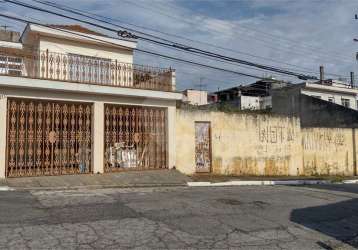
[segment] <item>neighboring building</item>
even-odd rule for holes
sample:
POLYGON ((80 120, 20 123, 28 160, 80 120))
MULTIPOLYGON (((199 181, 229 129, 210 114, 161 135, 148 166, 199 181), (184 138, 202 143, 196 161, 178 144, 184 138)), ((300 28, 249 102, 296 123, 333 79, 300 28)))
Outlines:
POLYGON ((9 30, 5 30, 3 29, 1 30, 0 31, 0 41, 15 42, 19 42, 20 36, 21 34, 18 32, 13 31, 9 30))
POLYGON ((280 87, 286 86, 286 83, 272 79, 264 79, 248 85, 229 88, 215 92, 217 96, 218 102, 231 105, 237 107, 242 110, 257 110, 270 109, 272 105, 271 104, 271 97, 270 95, 271 89, 282 88, 280 87))
POLYGON ((218 98, 217 94, 213 93, 208 93, 208 104, 218 103, 216 102, 218 102, 218 98))
POLYGON ((188 89, 183 91, 183 102, 193 105, 207 105, 208 103, 208 92, 204 90, 200 90, 188 89))
POLYGON ((113 172, 129 169, 145 169, 170 168, 175 165, 175 125, 176 101, 182 99, 182 94, 175 92, 175 72, 170 69, 161 69, 133 64, 133 50, 137 45, 136 41, 110 38, 77 25, 54 26, 50 27, 28 24, 21 36, 20 42, 8 41, 0 41, 0 139, 0 177, 11 177, 113 172))
POLYGON ((304 83, 302 84, 294 84, 280 89, 272 90, 272 112, 276 114, 299 117, 302 127, 315 127, 358 128, 358 112, 354 107, 354 109, 346 107, 340 103, 338 104, 325 99, 333 96, 337 101, 341 99, 343 94, 347 100, 353 99, 355 96, 355 89, 346 89, 338 87, 327 86, 314 83, 304 83), (310 92, 310 96, 306 94, 310 92))
POLYGON ((319 82, 306 82, 298 85, 301 91, 301 93, 307 95, 320 99, 344 106, 344 107, 353 109, 358 110, 358 102, 357 104, 358 96, 358 89, 354 88, 349 84, 342 81, 334 80, 328 79, 330 80, 324 80, 322 84, 319 82))

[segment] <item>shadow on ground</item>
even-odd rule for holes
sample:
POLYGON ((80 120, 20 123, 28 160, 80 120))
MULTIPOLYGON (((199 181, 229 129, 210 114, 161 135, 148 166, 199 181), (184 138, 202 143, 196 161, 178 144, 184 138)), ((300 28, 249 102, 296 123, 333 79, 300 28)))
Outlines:
POLYGON ((311 185, 308 187, 313 188, 319 190, 325 190, 342 192, 358 194, 358 185, 356 184, 327 184, 323 185, 311 185))
POLYGON ((338 240, 350 245, 353 247, 358 248, 358 198, 345 201, 326 205, 299 209, 294 209, 291 213, 290 220, 306 227, 335 238, 338 240))

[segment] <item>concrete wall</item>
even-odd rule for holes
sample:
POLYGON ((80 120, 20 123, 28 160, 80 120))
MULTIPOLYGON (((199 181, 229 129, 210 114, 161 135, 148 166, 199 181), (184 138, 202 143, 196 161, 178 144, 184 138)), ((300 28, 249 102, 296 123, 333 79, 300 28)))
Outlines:
POLYGON ((207 121, 211 122, 212 140, 212 171, 214 174, 237 175, 296 175, 302 171, 302 158, 301 135, 298 118, 275 117, 264 115, 230 114, 222 112, 189 111, 181 110, 177 110, 176 129, 176 151, 177 155, 176 166, 179 170, 187 174, 191 174, 195 173, 195 121, 207 121))
POLYGON ((296 116, 300 117, 301 125, 303 127, 315 127, 338 128, 358 128, 358 111, 353 109, 346 108, 340 105, 316 98, 300 93, 299 85, 272 91, 272 113, 288 116, 296 116))
POLYGON ((20 37, 20 33, 18 32, 13 31, 9 30, 0 30, 0 40, 3 41, 14 42, 18 42, 20 37))
POLYGON ((187 89, 189 90, 184 91, 185 101, 192 105, 204 105, 208 104, 208 95, 207 91, 195 90, 187 89))
POLYGON ((211 122, 212 160, 212 173, 227 175, 241 175, 290 176, 303 175, 307 176, 316 175, 354 175, 356 152, 354 145, 357 141, 358 137, 352 129, 344 128, 301 128, 299 118, 257 114, 238 114, 208 111, 192 111, 177 109, 176 128, 176 167, 185 174, 195 174, 195 121, 204 121, 211 122))
POLYGON ((303 161, 304 171, 305 175, 353 175, 355 166, 354 159, 354 148, 353 143, 356 142, 355 134, 353 129, 331 128, 304 128, 302 131, 303 161))
POLYGON ((243 95, 239 97, 240 99, 240 108, 243 110, 258 110, 262 107, 260 107, 260 103, 261 97, 253 96, 245 96, 243 95))

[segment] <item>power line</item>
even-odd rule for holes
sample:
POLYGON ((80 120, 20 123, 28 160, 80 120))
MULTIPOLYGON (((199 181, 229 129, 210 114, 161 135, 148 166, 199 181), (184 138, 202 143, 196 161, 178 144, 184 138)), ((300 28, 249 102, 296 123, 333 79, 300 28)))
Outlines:
MULTIPOLYGON (((134 50, 139 52, 148 54, 153 55, 167 59, 177 61, 183 63, 191 64, 196 66, 208 68, 217 70, 225 72, 239 75, 258 79, 267 79, 256 75, 240 72, 228 69, 221 68, 214 66, 208 65, 201 63, 183 59, 172 56, 164 55, 156 52, 140 49, 135 48, 134 50)), ((118 44, 114 43, 101 39, 95 38, 91 36, 84 35, 77 32, 72 32, 68 30, 64 30, 59 28, 56 28, 52 26, 39 23, 8 15, 2 14, 0 14, 0 17, 3 17, 25 23, 32 23, 41 26, 67 33, 68 33, 83 37, 93 40, 112 45, 118 47, 118 44)))
MULTIPOLYGON (((285 40, 294 44, 295 44, 297 50, 297 46, 301 46, 305 43, 301 43, 303 42, 298 43, 295 40, 283 37, 266 32, 255 29, 251 27, 248 27, 244 25, 241 24, 237 27, 239 28, 249 30, 253 30, 261 35, 267 36, 278 39, 285 40)), ((158 6, 156 6, 156 8, 146 6, 136 3, 138 2, 127 1, 125 0, 125 2, 151 11, 168 17, 173 19, 180 20, 189 24, 197 24, 189 20, 183 19, 182 19, 172 15, 169 15, 160 11, 158 11, 158 6)), ((337 56, 341 57, 341 60, 352 62, 350 57, 342 57, 342 55, 338 53, 338 54, 330 52, 330 54, 335 56, 335 60, 337 56)), ((307 49, 306 50, 311 52, 318 53, 317 52, 325 56, 330 56, 325 54, 328 52, 320 52, 318 48, 311 46, 309 47, 313 48, 311 50, 307 49)), ((259 41, 266 42, 266 41, 258 39, 256 36, 255 39, 259 41)), ((179 9, 175 7, 171 8, 177 9, 179 9)), ((293 51, 294 54, 297 51, 293 51)), ((303 50, 306 48, 302 48, 303 50)), ((280 48, 275 48, 278 49, 280 48)), ((288 49, 290 48, 285 48, 288 49)))
MULTIPOLYGON (((214 59, 214 58, 203 55, 198 55, 190 52, 186 52, 195 56, 201 57, 212 60, 216 62, 220 62, 228 64, 247 69, 254 70, 266 73, 270 72, 266 70, 264 70, 253 68, 247 67, 243 65, 238 65, 234 63, 222 60, 223 59, 214 59)), ((41 23, 41 20, 37 19, 37 18, 25 16, 26 17, 32 19, 36 21, 40 21, 41 23)), ((275 73, 281 76, 286 76, 285 74, 279 73, 275 73)), ((179 50, 176 48, 170 48, 172 49, 179 50)), ((290 77, 289 75, 288 77, 290 77)))
MULTIPOLYGON (((240 84, 231 84, 234 86, 225 88, 228 89, 235 88, 248 87, 254 90, 265 91, 265 93, 269 93, 269 91, 268 89, 264 89, 262 88, 263 86, 259 84, 255 83, 250 83, 246 85, 243 85, 242 83, 240 84)), ((227 85, 230 81, 226 81, 220 80, 205 76, 204 79, 209 80, 213 83, 219 83, 227 85)), ((185 72, 186 75, 201 76, 201 74, 197 74, 190 72, 190 73, 186 71, 185 72)), ((275 81, 274 79, 267 78, 267 80, 270 80, 275 81)), ((285 81, 281 81, 279 82, 283 82, 285 81)), ((225 90, 224 88, 223 90, 225 90)))
MULTIPOLYGON (((213 69, 220 70, 231 73, 250 77, 255 78, 261 80, 267 80, 279 82, 283 82, 283 81, 267 78, 256 76, 249 74, 223 69, 215 67, 209 65, 199 64, 198 63, 180 59, 178 58, 172 58, 164 55, 160 55, 159 53, 149 51, 139 50, 140 52, 149 53, 151 54, 156 53, 156 55, 181 62, 183 62, 193 64, 197 66, 208 67, 213 69)), ((100 41, 109 44, 113 45, 118 46, 117 44, 113 43, 100 39, 95 38, 88 36, 65 30, 48 25, 40 24, 42 23, 33 22, 20 18, 7 16, 7 15, 0 14, 0 16, 7 18, 11 18, 11 19, 25 23, 31 23, 53 29, 68 33, 73 34, 91 39, 100 41)), ((238 87, 250 87, 250 89, 258 90, 262 91, 265 90, 257 87, 262 87, 263 86, 256 83, 251 83, 253 84, 249 84, 249 86, 241 85, 238 87)), ((215 80, 216 82, 219 80, 215 80)), ((223 81, 220 82, 224 83, 223 81)), ((139 49, 134 49, 137 50, 139 49)))
POLYGON ((133 38, 140 39, 155 43, 160 45, 171 46, 180 49, 184 51, 188 51, 199 54, 210 56, 215 58, 219 58, 225 60, 238 63, 271 71, 285 74, 295 76, 300 79, 305 79, 303 80, 312 79, 317 79, 317 77, 310 76, 299 73, 270 66, 266 65, 259 64, 248 61, 230 57, 222 55, 208 51, 173 42, 168 43, 132 34, 126 31, 118 31, 114 29, 101 25, 91 22, 83 20, 52 11, 41 8, 18 1, 10 0, 3 0, 6 2, 36 10, 52 14, 73 20, 95 26, 96 27, 104 29, 109 31, 116 32, 123 37, 128 38, 133 38))
MULTIPOLYGON (((192 42, 203 44, 211 47, 236 53, 238 54, 242 54, 247 56, 254 57, 273 62, 290 66, 297 68, 296 70, 304 73, 308 73, 313 74, 317 72, 311 70, 311 69, 296 65, 287 63, 270 58, 266 58, 261 56, 254 55, 249 53, 222 47, 212 44, 187 38, 185 37, 160 31, 146 27, 141 26, 122 21, 117 19, 106 17, 100 15, 85 11, 70 7, 62 4, 62 5, 48 1, 32 0, 33 1, 45 5, 49 6, 76 14, 80 15, 102 22, 124 29, 135 31, 136 30, 123 26, 109 22, 104 21, 103 19, 115 21, 143 29, 150 30, 154 32, 169 36, 177 37, 177 38, 185 40, 192 42), (102 18, 102 19, 92 18, 95 16, 102 18), (84 12, 87 15, 83 15, 84 12), (297 70, 301 68, 303 70, 297 70)), ((138 31, 136 32, 150 36, 154 38, 161 39, 165 41, 169 41, 156 36, 142 32, 138 31)), ((343 76, 341 75, 330 73, 326 73, 326 75, 329 75, 341 77, 343 76)), ((287 70, 289 68, 282 68, 287 70)))

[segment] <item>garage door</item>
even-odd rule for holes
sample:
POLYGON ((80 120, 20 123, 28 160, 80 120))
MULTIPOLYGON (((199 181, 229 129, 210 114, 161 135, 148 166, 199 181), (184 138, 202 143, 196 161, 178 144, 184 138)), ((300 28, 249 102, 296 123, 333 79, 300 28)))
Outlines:
POLYGON ((8 109, 7 120, 7 163, 6 176, 11 177, 53 175, 88 173, 92 172, 91 165, 91 128, 92 108, 91 104, 83 103, 61 102, 27 99, 9 99, 7 109, 8 109))
POLYGON ((160 108, 135 106, 105 105, 105 172, 111 172, 125 170, 162 169, 167 167, 167 155, 166 112, 164 108, 160 108))

